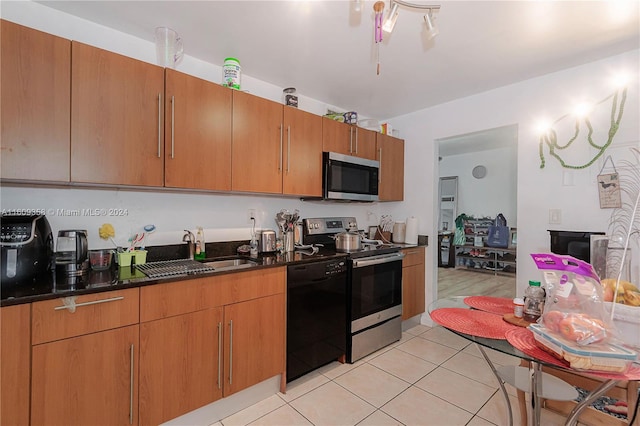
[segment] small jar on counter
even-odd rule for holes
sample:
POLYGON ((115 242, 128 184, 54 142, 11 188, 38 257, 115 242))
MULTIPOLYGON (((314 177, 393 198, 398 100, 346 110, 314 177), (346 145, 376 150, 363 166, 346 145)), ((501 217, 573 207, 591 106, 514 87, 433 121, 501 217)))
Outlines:
POLYGON ((514 313, 514 317, 519 318, 523 318, 524 304, 524 300, 521 298, 514 298, 513 301, 514 313))
POLYGON ((536 322, 543 312, 545 300, 545 292, 539 281, 529 281, 529 287, 525 290, 524 308, 523 318, 529 322, 536 322))

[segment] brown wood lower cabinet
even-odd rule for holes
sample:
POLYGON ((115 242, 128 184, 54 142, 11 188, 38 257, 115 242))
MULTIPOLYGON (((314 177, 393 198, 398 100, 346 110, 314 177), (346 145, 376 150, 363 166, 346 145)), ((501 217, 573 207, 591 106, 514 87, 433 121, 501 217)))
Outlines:
POLYGON ((33 346, 32 359, 31 425, 126 425, 137 424, 138 388, 137 380, 138 372, 138 351, 139 325, 120 328, 33 346))
POLYGON ((404 250, 405 258, 403 259, 402 278, 402 319, 405 320, 425 312, 425 247, 418 247, 404 250))
POLYGON ((226 306, 224 312, 225 324, 229 333, 225 332, 225 349, 229 348, 224 360, 225 370, 224 395, 227 396, 283 372, 285 344, 285 310, 284 293, 226 306))
POLYGON ((141 324, 140 340, 141 352, 140 377, 140 425, 156 425, 212 402, 222 397, 222 308, 218 307, 141 324))
POLYGON ((30 354, 31 346, 30 342, 31 326, 30 321, 31 304, 18 305, 0 308, 0 324, 1 328, 0 341, 0 372, 0 425, 29 425, 29 406, 30 354))
POLYGON ((141 288, 140 361, 140 425, 157 425, 285 372, 285 268, 272 268, 145 287, 141 288))

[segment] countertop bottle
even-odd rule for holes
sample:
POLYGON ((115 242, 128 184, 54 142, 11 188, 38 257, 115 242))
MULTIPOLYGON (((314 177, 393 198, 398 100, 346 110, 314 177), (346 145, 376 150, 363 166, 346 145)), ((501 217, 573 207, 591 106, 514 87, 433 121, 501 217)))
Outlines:
POLYGON ((203 260, 206 258, 204 232, 202 227, 198 227, 196 235, 195 251, 194 260, 203 260))
POLYGON ((529 287, 526 288, 525 295, 523 317, 527 322, 536 322, 542 314, 545 300, 545 291, 540 285, 540 281, 529 281, 529 287))

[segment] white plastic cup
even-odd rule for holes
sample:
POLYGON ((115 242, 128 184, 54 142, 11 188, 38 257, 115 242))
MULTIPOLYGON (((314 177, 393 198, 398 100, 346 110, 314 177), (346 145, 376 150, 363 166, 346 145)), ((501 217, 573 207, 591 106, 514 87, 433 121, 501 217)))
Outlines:
POLYGON ((167 27, 157 27, 155 30, 155 35, 156 49, 158 65, 169 68, 174 68, 182 58, 183 54, 183 45, 182 40, 178 33, 172 29, 167 27))

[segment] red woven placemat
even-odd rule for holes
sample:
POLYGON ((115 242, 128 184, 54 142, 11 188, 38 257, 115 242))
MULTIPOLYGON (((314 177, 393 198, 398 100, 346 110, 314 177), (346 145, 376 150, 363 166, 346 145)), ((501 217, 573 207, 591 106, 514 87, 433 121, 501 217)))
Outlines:
POLYGON ((463 308, 442 308, 432 311, 430 315, 433 321, 447 328, 463 333, 475 336, 496 339, 506 339, 505 334, 507 331, 517 327, 504 321, 501 316, 482 311, 474 310, 463 308))
MULTIPOLYGON (((516 328, 506 332, 506 338, 509 343, 517 349, 526 354, 541 361, 568 369, 570 369, 568 362, 559 360, 537 346, 532 332, 526 328, 516 328)), ((640 380, 640 365, 633 364, 625 374, 610 373, 606 372, 591 372, 579 371, 580 374, 592 376, 605 379, 628 380, 640 380)))
POLYGON ((509 313, 513 313, 513 302, 511 299, 486 296, 469 296, 464 299, 464 303, 469 306, 483 311, 501 315, 509 313))
POLYGON ((526 328, 519 327, 515 329, 509 330, 506 334, 506 338, 509 343, 517 349, 529 356, 547 363, 566 368, 569 368, 569 363, 565 361, 560 360, 537 346, 532 332, 526 328))

